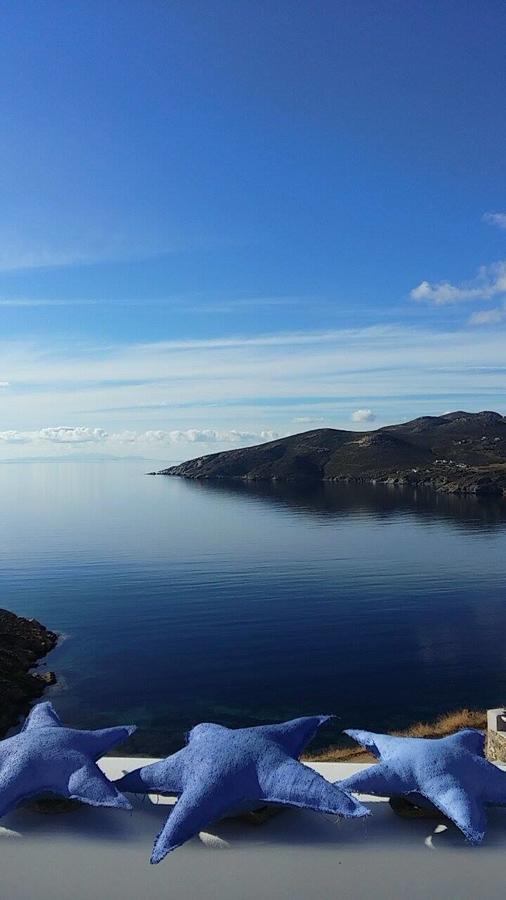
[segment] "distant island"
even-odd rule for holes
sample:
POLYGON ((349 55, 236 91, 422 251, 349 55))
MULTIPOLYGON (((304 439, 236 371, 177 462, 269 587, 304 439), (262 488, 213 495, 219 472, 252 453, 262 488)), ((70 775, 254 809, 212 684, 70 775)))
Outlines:
POLYGON ((500 496, 506 494, 506 417, 492 411, 473 413, 458 411, 438 416, 424 416, 408 422, 365 432, 330 429, 316 429, 258 445, 202 456, 151 474, 183 477, 191 479, 239 479, 251 481, 298 481, 371 482, 428 487, 448 493, 500 496))

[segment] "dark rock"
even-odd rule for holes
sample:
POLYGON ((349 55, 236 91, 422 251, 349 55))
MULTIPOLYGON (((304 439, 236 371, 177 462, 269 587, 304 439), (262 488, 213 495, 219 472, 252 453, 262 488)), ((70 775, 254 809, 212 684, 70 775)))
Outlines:
POLYGON ((22 618, 7 610, 0 609, 0 737, 4 736, 8 729, 17 724, 20 715, 27 712, 33 700, 41 696, 48 684, 52 684, 57 680, 53 672, 38 674, 30 671, 40 659, 56 646, 58 637, 55 633, 50 631, 34 619, 22 618))

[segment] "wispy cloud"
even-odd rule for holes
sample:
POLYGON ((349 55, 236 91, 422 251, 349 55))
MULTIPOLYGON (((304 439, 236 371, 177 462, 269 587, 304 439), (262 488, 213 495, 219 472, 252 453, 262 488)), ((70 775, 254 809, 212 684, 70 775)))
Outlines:
POLYGON ((185 308, 190 311, 195 312, 212 314, 223 313, 233 313, 266 308, 289 308, 303 304, 301 303, 311 302, 313 298, 309 296, 257 296, 248 298, 211 299, 205 302, 199 302, 197 303, 189 301, 185 308))
POLYGON ((92 232, 83 231, 67 239, 61 232, 56 235, 44 234, 47 229, 47 222, 43 228, 33 229, 32 233, 18 234, 4 227, 0 232, 0 272, 7 272, 21 270, 49 268, 65 268, 75 266, 150 259, 185 249, 190 245, 197 246, 202 243, 198 238, 185 241, 178 237, 172 238, 165 236, 134 233, 133 229, 119 227, 115 222, 101 232, 94 226, 92 232))
POLYGON ((488 328, 434 329, 396 326, 279 334, 134 344, 97 345, 63 341, 51 345, 32 342, 0 341, 0 368, 11 387, 0 392, 0 417, 5 430, 23 433, 43 430, 56 419, 62 429, 82 428, 90 431, 54 431, 49 443, 100 442, 103 429, 109 448, 114 434, 118 444, 138 443, 140 433, 147 444, 156 446, 155 432, 161 432, 163 441, 214 448, 245 440, 258 441, 268 433, 286 433, 296 427, 320 418, 336 427, 347 427, 353 412, 365 409, 379 417, 376 406, 381 405, 381 423, 396 421, 400 417, 458 407, 503 409, 506 392, 506 369, 503 325, 488 328))
POLYGON ((84 264, 98 261, 102 258, 76 251, 72 252, 63 252, 48 250, 35 250, 23 249, 10 251, 3 248, 0 252, 0 270, 5 272, 38 268, 61 267, 84 264))
POLYGON ((506 213, 502 212, 487 212, 483 215, 482 219, 485 223, 493 225, 501 229, 506 229, 506 213))
POLYGON ((457 303, 463 301, 478 301, 489 300, 502 294, 506 294, 506 261, 500 261, 491 265, 481 267, 476 277, 470 281, 454 284, 448 281, 433 283, 424 280, 410 292, 410 297, 416 301, 423 301, 438 305, 443 305, 457 303))
MULTIPOLYGON (((148 347, 162 351, 202 349, 220 349, 258 347, 274 347, 293 346, 328 343, 333 343, 340 337, 347 334, 352 335, 357 333, 358 329, 344 329, 338 330, 303 332, 284 332, 273 334, 263 334, 247 337, 242 335, 203 339, 169 340, 148 344, 140 345, 140 347, 148 347)), ((384 330, 381 325, 364 331, 379 332, 384 330)))
POLYGON ((75 208, 73 204, 67 212, 58 209, 48 218, 43 214, 38 218, 35 209, 30 221, 23 222, 22 230, 5 216, 0 226, 0 270, 5 272, 30 269, 71 267, 81 265, 143 261, 192 249, 207 249, 225 246, 238 246, 237 238, 213 232, 207 234, 188 225, 183 227, 171 224, 166 216, 163 225, 146 222, 139 229, 138 218, 130 219, 124 215, 120 219, 112 212, 102 214, 100 223, 83 216, 81 221, 76 219, 75 208))
POLYGON ((119 297, 115 298, 106 297, 96 298, 46 298, 22 296, 4 297, 0 299, 0 307, 13 308, 40 307, 94 306, 131 307, 169 307, 173 310, 182 311, 190 313, 206 313, 212 315, 220 313, 238 313, 250 310, 283 307, 290 308, 315 300, 310 296, 290 296, 270 297, 232 298, 220 300, 212 298, 195 302, 195 295, 181 295, 177 294, 151 298, 143 296, 126 298, 119 297))
POLYGON ((28 298, 8 298, 6 299, 0 299, 0 307, 12 308, 37 307, 49 307, 95 305, 100 301, 90 299, 86 300, 60 299, 28 298))
POLYGON ((504 307, 495 308, 476 312, 471 315, 469 320, 469 324, 474 325, 487 325, 498 324, 506 320, 506 308, 504 307))

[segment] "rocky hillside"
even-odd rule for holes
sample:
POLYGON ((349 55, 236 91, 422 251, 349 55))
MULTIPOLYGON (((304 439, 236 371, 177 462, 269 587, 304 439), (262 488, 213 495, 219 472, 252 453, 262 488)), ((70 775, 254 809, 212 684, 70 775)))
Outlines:
POLYGON ((56 645, 58 639, 56 634, 50 631, 34 619, 27 619, 20 617, 9 611, 0 608, 0 737, 4 736, 7 730, 18 722, 19 716, 28 710, 30 703, 41 695, 47 685, 53 683, 55 679, 52 672, 42 674, 30 673, 30 669, 56 645))
POLYGON ((208 455, 153 473, 197 479, 294 480, 373 481, 430 486, 442 491, 499 495, 506 493, 506 417, 494 412, 467 413, 459 411, 435 417, 425 416, 402 424, 365 432, 325 429, 314 430, 255 446, 208 455))

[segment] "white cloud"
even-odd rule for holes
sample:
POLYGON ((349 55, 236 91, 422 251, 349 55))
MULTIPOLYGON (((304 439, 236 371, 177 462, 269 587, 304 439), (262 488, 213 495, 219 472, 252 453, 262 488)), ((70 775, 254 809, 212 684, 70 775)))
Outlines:
POLYGON ((37 439, 54 443, 76 444, 89 443, 100 443, 106 440, 108 436, 106 431, 100 428, 91 428, 83 426, 75 427, 61 426, 55 427, 48 427, 41 429, 36 433, 37 439))
POLYGON ((367 408, 362 408, 356 410, 352 412, 351 419, 357 423, 370 422, 374 421, 376 417, 372 410, 367 408))
POLYGON ((9 444, 23 444, 30 443, 32 439, 30 435, 25 433, 20 432, 15 430, 8 430, 6 431, 0 432, 0 441, 9 444))
POLYGON ((257 432, 247 432, 234 429, 228 430, 207 429, 167 430, 156 430, 136 431, 128 430, 110 433, 101 428, 92 428, 84 426, 58 426, 56 427, 46 427, 32 431, 21 431, 11 430, 0 432, 0 441, 9 444, 58 444, 67 446, 81 444, 104 444, 113 446, 119 444, 137 444, 141 445, 195 443, 240 445, 244 443, 258 443, 274 440, 280 435, 270 429, 257 432))
POLYGON ((506 321, 506 309, 502 308, 492 308, 494 309, 485 310, 473 313, 469 320, 469 324, 474 325, 482 325, 497 324, 506 321))
POLYGON ((185 430, 150 430, 143 432, 126 431, 112 434, 109 439, 113 442, 126 443, 146 443, 150 444, 163 443, 173 444, 188 443, 197 443, 212 444, 216 443, 235 444, 258 442, 259 443, 274 440, 279 437, 278 433, 268 430, 257 432, 247 432, 233 429, 229 430, 201 429, 190 428, 185 430))
POLYGON ((105 442, 108 438, 107 432, 100 428, 90 428, 86 426, 73 427, 67 426, 58 426, 54 427, 47 427, 32 431, 26 431, 8 430, 0 433, 0 442, 22 444, 33 443, 74 444, 97 443, 105 442))
POLYGON ((466 301, 475 301, 487 300, 502 294, 506 294, 506 261, 500 261, 489 266, 482 266, 473 280, 456 285, 446 281, 431 284, 427 281, 422 282, 410 292, 410 297, 417 301, 424 301, 438 305, 443 305, 466 301))
POLYGON ((212 429, 189 429, 185 431, 174 431, 170 432, 170 440, 175 443, 182 441, 192 443, 238 443, 256 441, 266 441, 275 439, 278 435, 273 432, 267 431, 263 431, 259 433, 245 432, 236 430, 226 431, 219 431, 212 429))
POLYGON ((0 381, 0 388, 10 387, 10 382, 6 381, 0 381))
POLYGON ((498 227, 501 229, 506 229, 506 213, 502 212, 487 212, 483 215, 482 220, 487 223, 498 227))

